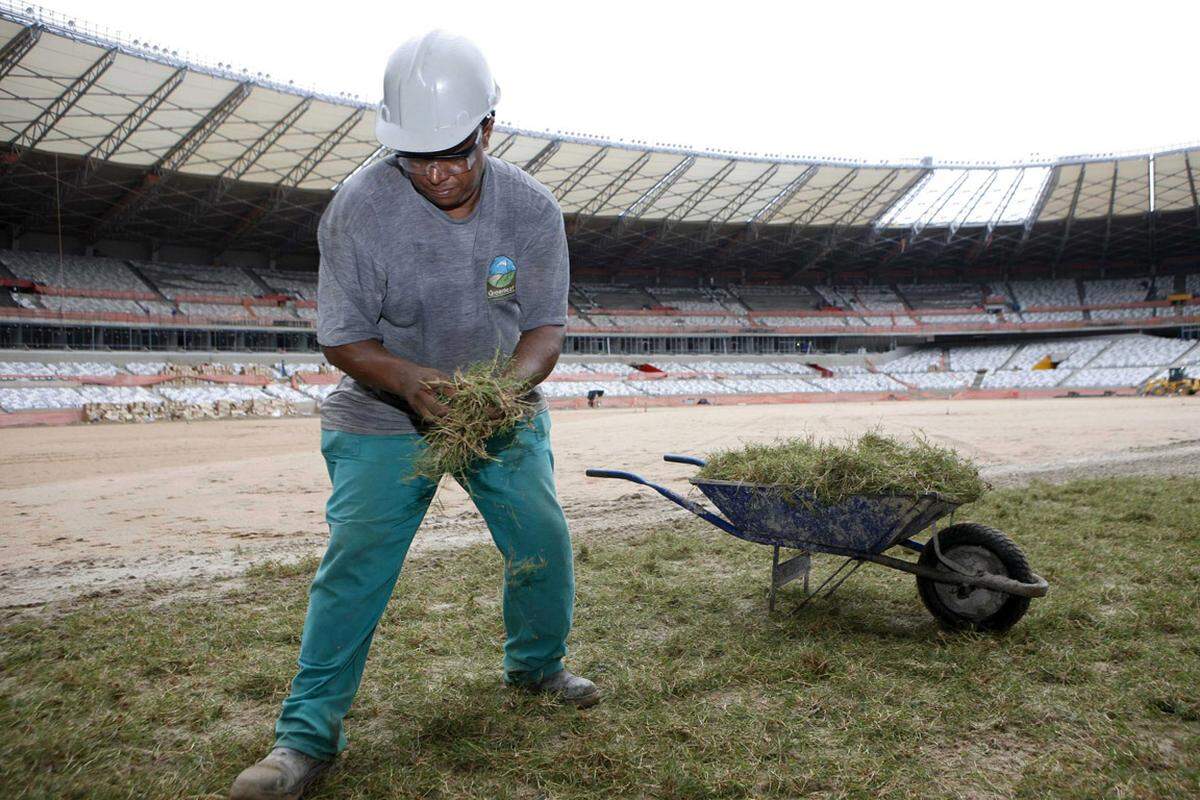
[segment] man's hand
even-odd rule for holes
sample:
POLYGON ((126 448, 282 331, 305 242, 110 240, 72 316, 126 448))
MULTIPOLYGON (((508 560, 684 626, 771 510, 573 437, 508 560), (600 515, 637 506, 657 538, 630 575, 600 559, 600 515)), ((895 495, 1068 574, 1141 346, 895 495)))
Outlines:
POLYGON ((448 409, 438 399, 438 391, 447 396, 453 393, 449 376, 439 370, 419 365, 389 353, 378 340, 366 340, 339 346, 322 348, 329 362, 364 385, 390 393, 403 399, 413 411, 429 422, 448 413, 448 409))
POLYGON ((454 395, 449 376, 438 370, 413 364, 410 368, 402 369, 400 381, 402 391, 398 393, 412 409, 427 421, 432 421, 447 414, 449 410, 439 399, 438 394, 448 397, 454 395))

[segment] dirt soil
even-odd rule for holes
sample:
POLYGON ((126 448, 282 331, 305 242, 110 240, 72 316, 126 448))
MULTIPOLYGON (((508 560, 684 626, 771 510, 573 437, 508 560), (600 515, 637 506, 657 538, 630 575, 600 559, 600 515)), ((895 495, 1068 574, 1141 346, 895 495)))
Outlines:
MULTIPOLYGON (((292 560, 322 552, 327 535, 322 512, 329 484, 318 448, 319 421, 313 417, 284 419, 122 424, 0 430, 0 609, 38 608, 52 601, 136 591, 150 582, 165 580, 200 588, 218 584, 256 562, 292 560)), ((692 467, 661 462, 663 452, 699 454, 739 443, 807 433, 834 437, 876 426, 892 434, 920 431, 977 459, 995 485, 1129 474, 1196 474, 1200 469, 1200 398, 1108 398, 840 403, 554 411, 553 432, 560 495, 575 537, 602 537, 687 513, 647 490, 626 482, 585 478, 585 467, 626 468, 687 494, 692 467)), ((487 531, 462 489, 446 480, 413 546, 413 555, 487 540, 487 531)))

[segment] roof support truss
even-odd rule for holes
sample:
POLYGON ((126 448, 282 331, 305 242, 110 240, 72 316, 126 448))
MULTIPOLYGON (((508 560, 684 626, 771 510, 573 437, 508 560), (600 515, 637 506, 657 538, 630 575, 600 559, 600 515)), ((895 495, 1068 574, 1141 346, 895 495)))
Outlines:
POLYGON ((579 217, 596 214, 603 210, 609 203, 644 167, 650 161, 650 152, 644 152, 633 162, 624 169, 586 204, 578 212, 579 217))
POLYGON ((6 77, 34 47, 40 39, 43 29, 40 24, 33 24, 24 27, 0 49, 0 79, 6 77))
POLYGON ((789 225, 785 241, 787 245, 793 244, 801 231, 815 220, 857 176, 859 172, 858 167, 850 170, 833 184, 826 188, 817 199, 802 211, 789 225))
POLYGON ((910 243, 915 242, 930 221, 936 217, 962 186, 968 177, 968 172, 963 170, 947 189, 943 191, 936 201, 917 217, 911 226, 909 231, 910 243))
POLYGON ((524 165, 524 169, 528 174, 532 175, 542 168, 558 150, 561 145, 560 140, 552 139, 524 165))
POLYGON ((745 186, 728 202, 714 214, 707 227, 706 238, 710 238, 723 226, 731 222, 742 210, 745 206, 779 170, 779 164, 771 164, 753 180, 745 186))
POLYGON ((748 238, 756 238, 762 227, 770 223, 778 214, 818 171, 819 167, 815 165, 809 165, 753 214, 749 220, 747 232, 748 238))
POLYGON ((1056 188, 1061 177, 1061 167, 1057 166, 1052 169, 1043 186, 1040 194, 1033 208, 1024 223, 1021 237, 1013 254, 1013 259, 1020 257, 1029 239, 1033 229, 1041 215, 1050 197, 1056 188))
POLYGON ((833 250, 844 238, 845 232, 858 223, 861 217, 896 180, 901 172, 897 169, 892 169, 876 184, 846 210, 833 224, 826 242, 805 264, 799 267, 790 274, 788 278, 794 278, 798 275, 812 269, 833 250))
POLYGON ((291 130, 312 105, 312 98, 304 98, 276 122, 254 142, 249 145, 240 155, 223 170, 213 191, 214 197, 210 197, 209 202, 214 204, 232 183, 242 178, 279 139, 291 130))
POLYGON ((176 70, 135 108, 100 142, 84 157, 84 162, 76 181, 79 186, 85 185, 91 174, 99 164, 111 157, 165 101, 180 86, 187 74, 187 67, 181 67, 176 70))
POLYGON ((1053 263, 1057 265, 1060 261, 1068 241, 1082 187, 1084 183, 1087 170, 1087 163, 1080 165, 1080 171, 1073 192, 1067 216, 1064 222, 1063 231, 1059 241, 1053 263))
POLYGON ((951 243, 960 228, 973 213, 996 181, 999 173, 995 170, 990 172, 983 182, 973 193, 971 197, 961 210, 950 223, 945 240, 947 244, 951 243))
POLYGON ((1113 173, 1110 186, 1110 197, 1107 210, 1104 237, 1102 245, 1102 249, 1101 262, 1107 262, 1115 206, 1115 202, 1118 180, 1118 172, 1119 164, 1113 161, 1113 173))
POLYGON ((1003 217, 1025 176, 1026 172, 1026 168, 1021 168, 1016 178, 1010 185, 1004 196, 986 225, 986 235, 990 236, 1003 217))
POLYGON ((350 179, 377 161, 387 156, 390 150, 385 146, 379 146, 363 161, 331 188, 331 193, 335 193, 350 179))
POLYGON ((644 192, 619 215, 621 225, 637 220, 656 204, 659 199, 687 172, 696 161, 696 157, 688 155, 681 159, 670 171, 644 192))
POLYGON ((489 154, 497 158, 503 158, 504 154, 512 147, 517 137, 517 132, 512 132, 493 149, 491 149, 489 154))
POLYGON ((62 183, 58 194, 24 214, 20 227, 24 228, 32 221, 44 218, 58 208, 62 208, 73 193, 86 186, 93 172, 125 143, 128 139, 181 84, 187 73, 187 67, 180 67, 174 72, 136 107, 111 131, 85 155, 73 183, 62 183))
POLYGON ((556 198, 560 201, 576 188, 580 182, 586 178, 603 160, 609 151, 609 147, 605 146, 600 148, 577 167, 556 186, 553 191, 556 198))
POLYGON ((965 266, 970 267, 990 247, 993 240, 993 233, 1003 216, 1024 179, 1026 168, 1021 168, 1016 178, 1011 183, 1005 194, 989 219, 985 229, 984 234, 976 245, 974 245, 967 256, 965 266))
POLYGON ((274 186, 266 203, 255 208, 241 220, 216 249, 218 253, 223 253, 248 233, 257 227, 264 217, 278 210, 285 200, 289 192, 307 179, 320 163, 350 132, 361 120, 366 113, 366 108, 358 108, 317 144, 274 186))
POLYGON ((173 174, 178 171, 204 142, 217 130, 251 93, 252 84, 244 81, 233 88, 230 92, 171 147, 143 176, 138 185, 126 192, 119 201, 110 208, 91 230, 89 238, 94 242, 105 234, 125 226, 153 201, 173 174))
POLYGON ((8 144, 12 151, 5 160, 5 168, 10 168, 20 160, 27 151, 36 148, 112 65, 117 57, 117 49, 114 47, 107 50, 81 75, 70 83, 57 98, 47 105, 37 117, 25 127, 19 135, 8 144))
POLYGON ((885 204, 881 205, 879 210, 868 224, 868 242, 873 242, 878 235, 882 227, 881 223, 884 218, 896 204, 904 200, 906 205, 915 197, 917 188, 930 178, 933 169, 923 169, 915 173, 885 204))
POLYGON ((1200 228, 1200 197, 1198 197, 1196 181, 1190 159, 1190 154, 1185 152, 1184 157, 1185 168, 1193 204, 1193 209, 1195 213, 1196 226, 1200 228))
POLYGON ((719 170, 706 179, 668 213, 662 222, 662 229, 665 233, 678 222, 684 219, 721 184, 737 165, 737 160, 729 160, 719 170))
POLYGON ((194 223, 217 205, 233 185, 244 176, 281 137, 294 127, 296 123, 309 109, 312 102, 311 98, 304 98, 243 151, 237 158, 223 169, 206 197, 194 206, 188 217, 188 224, 194 223))

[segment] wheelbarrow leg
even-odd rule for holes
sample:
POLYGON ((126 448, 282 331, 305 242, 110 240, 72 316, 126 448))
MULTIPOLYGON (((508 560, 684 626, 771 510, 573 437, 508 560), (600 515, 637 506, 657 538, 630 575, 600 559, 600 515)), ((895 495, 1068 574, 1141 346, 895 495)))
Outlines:
POLYGON ((776 594, 777 588, 777 572, 778 568, 780 547, 776 544, 773 548, 773 555, 768 607, 769 613, 773 613, 775 609, 776 594))
POLYGON ((780 562, 780 556, 781 546, 774 544, 768 607, 770 612, 774 612, 777 590, 793 580, 802 577, 804 581, 805 592, 807 593, 810 568, 811 564, 811 554, 805 551, 785 561, 780 562))
POLYGON ((852 568, 827 590, 823 594, 827 600, 847 579, 853 575, 864 562, 856 558, 848 558, 811 593, 806 592, 804 600, 794 609, 797 613, 802 609, 813 599, 821 595, 823 590, 849 566, 853 564, 852 568))

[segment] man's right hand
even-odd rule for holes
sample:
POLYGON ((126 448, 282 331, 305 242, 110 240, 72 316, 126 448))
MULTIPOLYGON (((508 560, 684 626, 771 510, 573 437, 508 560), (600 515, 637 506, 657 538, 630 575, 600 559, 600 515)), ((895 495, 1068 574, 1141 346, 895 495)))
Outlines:
POLYGON ((449 396, 453 393, 449 376, 437 369, 413 365, 400 371, 400 395, 412 409, 427 421, 433 421, 447 414, 449 410, 439 399, 438 395, 449 396))
POLYGON ((364 385, 390 393, 403 399, 413 411, 427 421, 432 421, 448 413, 448 408, 438 400, 438 393, 447 396, 452 393, 448 376, 439 370, 419 365, 388 353, 379 340, 365 340, 335 347, 324 347, 323 351, 329 362, 364 385))

